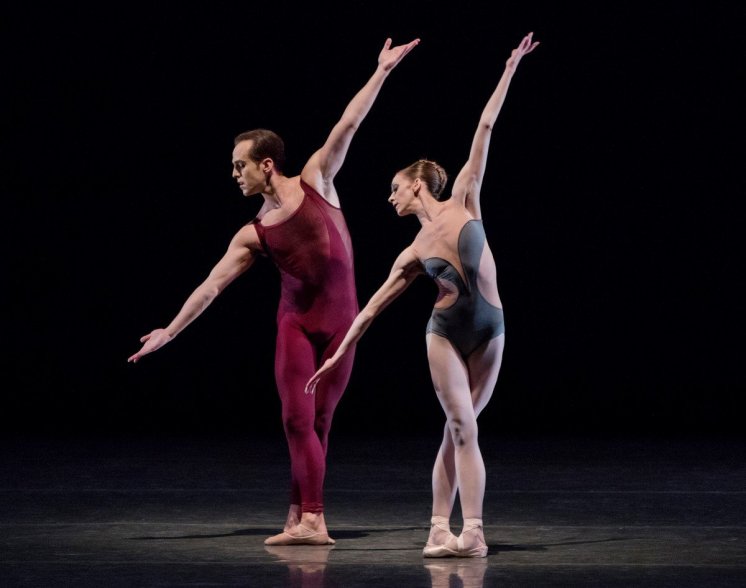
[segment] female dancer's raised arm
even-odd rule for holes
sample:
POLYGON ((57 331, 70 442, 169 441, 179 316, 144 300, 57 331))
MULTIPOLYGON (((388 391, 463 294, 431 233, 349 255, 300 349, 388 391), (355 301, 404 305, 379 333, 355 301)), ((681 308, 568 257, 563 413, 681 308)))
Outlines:
POLYGON ((481 218, 480 195, 482 181, 485 171, 490 140, 493 128, 503 104, 512 78, 522 57, 535 49, 540 43, 531 41, 533 33, 529 33, 522 40, 518 47, 514 49, 506 63, 504 71, 493 93, 486 104, 481 115, 472 143, 468 161, 460 171, 454 182, 452 197, 462 202, 474 218, 481 218))

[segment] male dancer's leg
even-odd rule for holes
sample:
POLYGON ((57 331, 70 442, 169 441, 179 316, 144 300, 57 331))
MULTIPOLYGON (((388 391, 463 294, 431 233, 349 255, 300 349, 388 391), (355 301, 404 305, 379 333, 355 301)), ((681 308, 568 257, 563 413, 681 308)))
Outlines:
POLYGON ((275 360, 275 375, 282 406, 282 420, 290 452, 292 486, 291 493, 291 505, 301 505, 302 512, 323 512, 322 488, 325 471, 325 458, 322 446, 314 427, 316 410, 314 397, 304 393, 305 384, 315 371, 315 350, 302 329, 288 320, 279 324, 275 360))
MULTIPOLYGON (((326 451, 333 413, 346 386, 351 372, 354 349, 312 395, 305 394, 305 385, 318 366, 314 347, 303 329, 289 321, 283 321, 280 326, 276 356, 276 376, 283 409, 283 421, 290 450, 293 485, 293 501, 284 532, 265 540, 266 545, 333 544, 334 540, 329 537, 323 514, 323 491, 326 451), (300 503, 300 521, 293 525, 297 512, 295 500, 300 503)), ((339 334, 319 360, 325 361, 336 349, 344 334, 339 334)))
MULTIPOLYGON (((328 449, 328 440, 334 412, 349 382, 354 361, 355 346, 352 346, 336 368, 326 375, 319 383, 315 392, 316 402, 316 411, 314 427, 321 444, 325 457, 328 449)), ((320 358, 319 367, 335 353, 347 332, 339 330, 320 358)))

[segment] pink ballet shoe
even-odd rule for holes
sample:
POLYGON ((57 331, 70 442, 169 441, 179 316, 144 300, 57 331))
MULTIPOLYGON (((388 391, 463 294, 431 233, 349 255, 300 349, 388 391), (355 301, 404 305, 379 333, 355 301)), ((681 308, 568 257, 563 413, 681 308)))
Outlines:
POLYGON ((426 557, 450 557, 481 558, 486 557, 488 553, 488 547, 479 535, 476 536, 476 544, 467 548, 464 535, 471 531, 477 530, 482 528, 482 521, 479 519, 467 519, 462 533, 457 537, 451 534, 445 543, 441 545, 431 545, 429 541, 422 553, 426 557))
POLYGON ((448 538, 446 544, 432 544, 429 541, 423 549, 423 556, 432 558, 455 557, 458 555, 458 549, 456 543, 458 539, 455 535, 451 534, 448 538))
POLYGON ((431 532, 427 542, 423 550, 423 557, 447 557, 455 555, 455 550, 448 547, 449 544, 455 542, 457 538, 450 531, 447 519, 445 517, 433 516, 431 520, 431 532), (431 540, 433 526, 447 534, 445 541, 436 543, 431 540))
POLYGON ((292 529, 268 538, 264 542, 265 545, 275 546, 286 545, 332 545, 336 542, 329 537, 328 533, 324 532, 313 531, 302 524, 299 524, 292 529))
POLYGON ((481 539, 474 545, 466 549, 463 533, 457 538, 457 557, 480 558, 486 557, 488 553, 488 546, 482 542, 481 539))

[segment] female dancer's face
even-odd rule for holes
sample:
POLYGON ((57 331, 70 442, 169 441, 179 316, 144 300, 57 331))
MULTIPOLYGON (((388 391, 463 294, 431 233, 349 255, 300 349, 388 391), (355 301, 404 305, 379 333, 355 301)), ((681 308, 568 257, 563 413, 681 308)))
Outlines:
POLYGON ((414 207, 416 203, 416 196, 412 186, 419 180, 412 180, 400 173, 394 176, 391 186, 391 193, 388 200, 394 207, 399 217, 414 213, 414 207))

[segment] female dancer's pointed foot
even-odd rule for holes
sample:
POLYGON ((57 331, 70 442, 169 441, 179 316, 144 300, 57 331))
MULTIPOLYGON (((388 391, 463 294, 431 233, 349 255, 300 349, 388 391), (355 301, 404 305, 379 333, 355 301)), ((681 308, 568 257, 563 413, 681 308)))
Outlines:
POLYGON ((488 553, 488 548, 485 542, 483 532, 481 519, 466 519, 462 533, 457 537, 451 534, 445 543, 439 545, 431 544, 429 540, 422 554, 426 557, 477 557, 479 558, 486 557, 488 553))
POLYGON ((484 540, 483 533, 475 534, 464 532, 457 539, 457 557, 480 558, 485 558, 488 554, 488 548, 484 540))
POLYGON ((433 516, 431 519, 431 527, 427 543, 423 550, 423 557, 446 557, 454 555, 456 536, 451 533, 447 517, 433 516), (453 548, 448 546, 452 544, 453 548))
POLYGON ((330 537, 326 531, 315 531, 301 523, 281 533, 266 539, 263 544, 270 546, 293 545, 332 545, 336 542, 330 537))
POLYGON ((471 557, 482 558, 487 556, 488 550, 484 537, 483 528, 483 523, 481 518, 465 518, 462 532, 457 539, 457 545, 458 557, 471 557))
POLYGON ((457 550, 457 537, 451 533, 446 542, 442 544, 435 544, 428 541, 423 549, 423 556, 426 557, 436 558, 447 557, 455 557, 458 555, 457 550))

